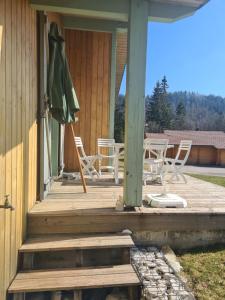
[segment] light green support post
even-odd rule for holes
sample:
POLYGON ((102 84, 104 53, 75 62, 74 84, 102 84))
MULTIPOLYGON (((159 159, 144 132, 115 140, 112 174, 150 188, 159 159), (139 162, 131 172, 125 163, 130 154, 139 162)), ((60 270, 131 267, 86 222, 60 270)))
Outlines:
POLYGON ((116 30, 112 32, 112 40, 111 59, 111 75, 110 94, 110 109, 109 136, 110 138, 114 138, 114 125, 115 109, 116 93, 115 95, 116 87, 116 57, 117 41, 117 37, 116 30))
POLYGON ((126 102, 125 109, 125 160, 124 183, 124 197, 125 205, 131 207, 136 207, 141 206, 142 200, 143 155, 144 122, 145 90, 146 60, 147 38, 148 14, 148 2, 144 0, 130 0, 129 20, 128 29, 128 54, 127 77, 126 102))

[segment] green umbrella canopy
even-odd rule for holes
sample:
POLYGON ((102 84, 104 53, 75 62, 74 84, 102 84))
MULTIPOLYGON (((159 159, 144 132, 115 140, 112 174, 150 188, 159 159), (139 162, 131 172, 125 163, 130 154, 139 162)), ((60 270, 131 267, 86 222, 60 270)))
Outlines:
POLYGON ((73 122, 75 121, 75 113, 80 110, 78 101, 73 85, 66 57, 65 50, 65 42, 61 35, 59 34, 58 25, 53 22, 50 27, 49 37, 49 58, 48 81, 48 90, 49 108, 52 115, 58 122, 63 124, 73 122))

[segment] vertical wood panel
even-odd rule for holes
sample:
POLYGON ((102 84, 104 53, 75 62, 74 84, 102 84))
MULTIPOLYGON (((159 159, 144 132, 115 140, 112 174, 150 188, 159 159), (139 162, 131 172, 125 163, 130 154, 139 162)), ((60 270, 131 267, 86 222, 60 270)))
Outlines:
MULTIPOLYGON (((86 39, 87 46, 86 46, 89 50, 87 53, 87 57, 86 76, 87 80, 86 83, 87 87, 89 87, 90 88, 86 89, 86 103, 85 118, 85 122, 86 128, 91 128, 91 119, 92 115, 90 107, 91 107, 92 93, 92 75, 93 67, 92 62, 93 42, 93 36, 92 32, 87 32, 87 41, 86 39)), ((85 142, 86 147, 90 153, 91 145, 91 130, 87 130, 85 136, 86 137, 85 142)))
POLYGON ((109 64, 109 59, 108 55, 110 54, 110 63, 111 61, 112 41, 112 36, 111 34, 110 41, 109 43, 106 35, 104 35, 104 59, 103 72, 103 97, 102 114, 103 118, 102 121, 105 126, 102 127, 102 136, 106 136, 111 133, 109 131, 110 111, 110 99, 109 101, 110 94, 109 96, 110 91, 111 71, 111 64, 109 64), (104 74, 108 74, 108 76, 105 76, 104 74))
POLYGON ((18 249, 22 243, 23 235, 25 231, 25 216, 28 208, 32 207, 36 198, 36 189, 37 133, 36 117, 37 103, 37 64, 36 41, 36 14, 29 6, 28 0, 0 0, 0 171, 1 175, 0 188, 0 203, 4 204, 4 195, 9 194, 9 200, 16 209, 13 211, 0 209, 0 299, 5 300, 7 289, 16 272, 17 264, 18 249))
POLYGON ((98 85, 97 87, 98 79, 98 72, 97 74, 98 66, 98 33, 94 32, 93 35, 93 45, 92 62, 93 66, 92 71, 92 85, 91 104, 91 129, 90 127, 91 133, 91 141, 90 139, 91 145, 89 151, 90 154, 95 154, 96 148, 96 135, 97 115, 97 104, 98 98, 97 100, 97 95, 98 85))
MULTIPOLYGON (((22 84, 20 79, 17 83, 16 91, 17 103, 18 101, 17 108, 17 167, 17 172, 16 176, 17 180, 17 197, 16 210, 17 208, 16 215, 16 250, 19 248, 21 240, 22 225, 22 221, 21 219, 23 206, 22 205, 22 191, 21 187, 23 182, 23 171, 22 156, 23 152, 22 147, 22 125, 21 121, 23 116, 22 105, 22 84)), ((16 36, 17 52, 16 50, 17 56, 16 68, 17 70, 17 77, 22 79, 22 49, 21 40, 22 30, 22 26, 18 26, 16 36)), ((17 15, 17 24, 21 24, 22 20, 22 0, 17 0, 17 7, 16 11, 17 15)))
MULTIPOLYGON (((108 138, 109 134, 109 110, 110 82, 111 45, 111 33, 89 32, 74 30, 65 30, 66 50, 71 74, 80 106, 80 112, 76 114, 79 120, 74 126, 75 132, 77 136, 81 136, 87 154, 96 154, 97 148, 96 146, 97 138, 102 137, 108 138)), ((73 170, 77 169, 77 164, 75 160, 74 146, 69 126, 66 126, 65 137, 65 155, 64 159, 65 163, 65 169, 69 170, 73 170)))
MULTIPOLYGON (((12 124, 11 114, 12 108, 12 95, 11 84, 12 86, 11 79, 11 67, 12 63, 11 58, 11 50, 12 18, 12 11, 11 13, 12 1, 10 0, 5 1, 6 7, 6 22, 5 26, 6 36, 6 55, 5 60, 6 64, 5 77, 6 80, 5 85, 5 135, 6 153, 5 168, 6 168, 5 175, 6 181, 5 190, 6 194, 11 195, 12 189, 11 191, 12 184, 11 180, 12 172, 12 164, 11 166, 12 153, 13 152, 9 150, 12 148, 12 136, 11 132, 12 124)), ((10 279, 10 232, 11 226, 10 222, 11 214, 9 210, 6 210, 5 213, 5 257, 4 267, 5 277, 5 288, 7 288, 7 284, 10 279)))
MULTIPOLYGON (((0 1, 0 107, 0 165, 0 173, 5 175, 5 138, 4 140, 5 132, 5 35, 6 37, 5 28, 5 1, 0 1)), ((0 210, 0 247, 1 251, 0 260, 0 299, 5 299, 5 286, 4 257, 3 252, 4 254, 5 242, 5 229, 4 225, 5 217, 5 212, 2 210, 0 210)), ((3 204, 4 200, 5 190, 5 176, 1 176, 0 185, 0 204, 3 204)))
MULTIPOLYGON (((17 18, 16 11, 16 2, 12 0, 11 14, 12 12, 12 20, 11 27, 12 25, 11 44, 12 44, 11 51, 11 80, 12 87, 11 85, 12 96, 11 94, 12 99, 11 118, 17 125, 17 112, 18 104, 16 100, 17 98, 16 90, 17 78, 14 69, 16 65, 17 57, 16 33, 17 18)), ((12 183, 11 192, 11 202, 13 206, 17 206, 17 179, 16 175, 17 157, 17 133, 16 126, 12 123, 11 131, 12 141, 11 149, 12 155, 12 160, 11 164, 12 172, 12 177, 11 179, 12 183)), ((10 246, 10 255, 11 259, 10 264, 10 279, 16 273, 17 259, 16 234, 16 212, 12 210, 11 215, 11 223, 10 246)))
MULTIPOLYGON (((103 91, 104 87, 103 80, 103 72, 104 52, 104 33, 99 33, 98 38, 98 56, 97 79, 97 116, 102 116, 103 118, 102 112, 103 100, 104 102, 103 95, 103 91)), ((102 118, 97 117, 96 120, 96 139, 102 137, 102 118)), ((105 114, 109 113, 106 111, 104 111, 105 114)))

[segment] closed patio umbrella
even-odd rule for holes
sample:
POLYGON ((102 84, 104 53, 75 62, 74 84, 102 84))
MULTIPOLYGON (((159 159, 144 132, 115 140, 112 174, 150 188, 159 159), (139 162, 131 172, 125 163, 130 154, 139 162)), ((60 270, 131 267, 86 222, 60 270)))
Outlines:
POLYGON ((75 121, 75 113, 80 109, 77 97, 75 92, 70 74, 65 52, 65 44, 64 40, 60 34, 58 28, 57 24, 53 22, 50 26, 49 39, 49 58, 48 81, 48 93, 49 109, 52 115, 59 123, 63 124, 73 122, 75 121))
MULTIPOLYGON (((49 44, 49 57, 48 80, 47 88, 48 90, 48 97, 49 109, 52 115, 52 117, 62 124, 71 123, 76 121, 75 117, 75 113, 80 110, 78 101, 72 81, 65 52, 65 41, 59 33, 58 26, 54 21, 50 26, 50 31, 48 36, 49 44)), ((75 147, 75 153, 77 157, 79 164, 79 168, 83 185, 84 192, 86 192, 86 185, 81 166, 80 161, 78 150, 74 141, 75 147)), ((74 139, 75 136, 72 124, 71 124, 71 128, 74 139)))

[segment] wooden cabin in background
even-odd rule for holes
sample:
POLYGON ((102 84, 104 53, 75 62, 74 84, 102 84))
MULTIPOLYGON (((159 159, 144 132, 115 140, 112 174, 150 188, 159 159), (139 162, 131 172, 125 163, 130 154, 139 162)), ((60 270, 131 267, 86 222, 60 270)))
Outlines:
POLYGON ((175 145, 175 147, 167 150, 167 156, 173 158, 175 157, 181 140, 192 140, 192 148, 187 163, 193 165, 210 165, 225 166, 225 133, 220 131, 202 131, 180 130, 165 130, 164 133, 145 133, 145 138, 164 138, 168 139, 170 144, 175 145))

